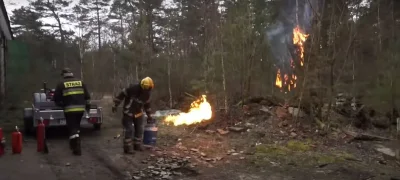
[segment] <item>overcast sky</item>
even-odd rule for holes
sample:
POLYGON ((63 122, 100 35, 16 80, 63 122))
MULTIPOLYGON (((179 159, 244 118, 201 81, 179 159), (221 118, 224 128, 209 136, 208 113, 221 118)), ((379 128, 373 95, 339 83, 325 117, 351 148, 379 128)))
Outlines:
MULTIPOLYGON (((12 16, 12 12, 13 10, 18 8, 22 6, 28 6, 29 4, 29 0, 4 0, 7 12, 9 17, 10 17, 12 16)), ((63 25, 64 29, 69 30, 75 30, 74 26, 72 25, 65 24, 63 25)), ((55 23, 56 21, 51 18, 47 18, 42 20, 45 22, 48 23, 55 23)), ((72 0, 74 2, 79 0, 72 0)))
POLYGON ((8 14, 10 14, 12 10, 13 10, 21 6, 25 6, 29 4, 28 0, 4 0, 5 4, 8 14))
MULTIPOLYGON (((29 4, 29 0, 4 0, 7 12, 9 17, 13 16, 12 15, 12 11, 22 6, 28 6, 29 4)), ((66 22, 64 22, 64 29, 69 30, 75 30, 74 26, 72 25, 66 24, 66 22)), ((167 7, 171 6, 172 2, 172 0, 164 0, 163 4, 167 6, 167 7)), ((42 19, 47 23, 56 23, 56 21, 51 18, 42 19)), ((80 0, 72 0, 73 2, 71 6, 72 8, 72 5, 79 1, 80 0)), ((112 2, 111 0, 110 3, 112 2)))

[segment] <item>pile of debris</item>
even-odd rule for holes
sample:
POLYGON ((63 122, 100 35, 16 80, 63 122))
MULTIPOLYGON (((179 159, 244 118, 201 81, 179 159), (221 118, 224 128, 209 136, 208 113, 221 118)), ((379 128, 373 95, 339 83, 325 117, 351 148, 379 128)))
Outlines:
POLYGON ((239 103, 243 105, 242 109, 245 116, 273 115, 281 119, 287 119, 295 116, 302 117, 306 116, 306 114, 309 114, 309 104, 304 98, 301 104, 301 109, 297 107, 299 106, 298 101, 294 98, 287 100, 274 96, 268 96, 264 97, 253 97, 246 99, 243 103, 241 102, 239 103))
POLYGON ((139 171, 133 173, 132 179, 136 180, 143 179, 148 179, 163 180, 174 179, 173 177, 185 175, 189 174, 198 174, 190 165, 190 158, 184 158, 176 156, 169 156, 165 155, 162 157, 157 157, 154 155, 150 155, 147 159, 142 161, 143 164, 147 164, 147 167, 139 171))
POLYGON ((365 129, 371 126, 381 129, 385 129, 389 128, 393 124, 394 126, 397 122, 396 120, 399 116, 399 115, 396 109, 386 113, 379 112, 372 108, 366 105, 361 102, 361 97, 352 97, 348 94, 343 93, 339 93, 336 98, 336 102, 334 108, 335 111, 346 117, 352 118, 354 126, 360 128, 365 129))
POLYGON ((282 120, 287 120, 296 117, 302 118, 307 117, 312 117, 322 120, 330 109, 330 116, 336 114, 341 121, 347 123, 352 123, 355 127, 365 129, 372 126, 381 129, 385 129, 397 123, 396 118, 400 117, 399 113, 395 110, 385 113, 380 113, 372 108, 362 103, 361 96, 354 97, 345 93, 338 93, 330 108, 328 103, 324 103, 316 96, 309 95, 303 97, 299 108, 299 97, 294 97, 287 100, 274 96, 254 97, 249 98, 238 104, 243 105, 243 114, 246 116, 258 116, 268 114, 275 116, 282 120))
POLYGON ((180 176, 195 176, 200 174, 196 167, 203 165, 205 167, 213 167, 213 165, 224 158, 222 157, 210 157, 205 153, 198 149, 185 147, 178 139, 178 143, 167 151, 163 151, 159 149, 155 150, 155 154, 152 154, 144 160, 141 163, 147 166, 139 171, 134 172, 132 175, 132 179, 137 180, 143 180, 147 179, 162 180, 175 179, 180 176))
MULTIPOLYGON (((215 163, 223 159, 222 157, 216 157, 212 158, 207 155, 207 154, 203 152, 198 149, 194 148, 190 148, 190 149, 184 146, 183 146, 181 142, 178 142, 175 146, 175 148, 179 151, 181 155, 186 155, 186 159, 192 159, 197 162, 197 163, 191 163, 189 166, 191 167, 195 167, 197 164, 198 163, 202 163, 204 165, 210 167, 212 167, 213 166, 209 163, 215 163)), ((172 154, 176 154, 174 151, 172 154)))

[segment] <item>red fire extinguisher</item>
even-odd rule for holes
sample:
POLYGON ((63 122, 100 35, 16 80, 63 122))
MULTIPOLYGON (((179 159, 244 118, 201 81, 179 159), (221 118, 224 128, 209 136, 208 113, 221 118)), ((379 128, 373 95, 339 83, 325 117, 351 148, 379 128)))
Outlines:
POLYGON ((37 152, 43 152, 44 148, 45 131, 45 126, 43 122, 44 121, 40 121, 40 122, 37 127, 37 152))
POLYGON ((4 155, 5 151, 5 137, 3 135, 3 131, 1 127, 0 129, 0 156, 4 155))
POLYGON ((12 133, 12 150, 13 154, 20 154, 22 151, 22 135, 17 126, 16 127, 15 126, 16 130, 16 131, 12 133))

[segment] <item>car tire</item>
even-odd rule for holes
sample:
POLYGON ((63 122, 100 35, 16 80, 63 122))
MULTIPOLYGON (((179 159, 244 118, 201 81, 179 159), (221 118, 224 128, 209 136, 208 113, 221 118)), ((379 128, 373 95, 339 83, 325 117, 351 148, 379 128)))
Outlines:
POLYGON ((34 135, 33 121, 33 117, 24 117, 24 132, 26 136, 29 136, 34 135))
POLYGON ((103 124, 93 124, 93 127, 95 131, 99 131, 101 129, 101 125, 103 124))

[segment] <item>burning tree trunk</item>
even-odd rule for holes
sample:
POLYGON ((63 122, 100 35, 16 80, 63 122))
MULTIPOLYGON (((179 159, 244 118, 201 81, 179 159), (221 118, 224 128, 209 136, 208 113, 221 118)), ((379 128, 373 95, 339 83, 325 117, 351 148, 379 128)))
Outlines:
POLYGON ((169 107, 172 108, 173 106, 172 90, 171 87, 171 59, 169 56, 168 61, 168 84, 169 100, 169 107))
POLYGON ((284 88, 288 90, 286 91, 290 91, 293 89, 297 87, 296 80, 297 82, 297 77, 293 72, 296 67, 296 64, 299 64, 300 66, 304 66, 304 44, 307 39, 309 35, 304 33, 302 29, 301 31, 299 24, 293 30, 293 43, 297 48, 297 54, 299 61, 299 63, 295 63, 293 59, 293 58, 287 61, 291 61, 290 62, 291 73, 287 72, 282 72, 280 68, 278 69, 277 74, 275 85, 280 88, 282 89, 284 88))
MULTIPOLYGON (((391 78, 390 82, 391 86, 391 117, 392 122, 395 122, 394 117, 395 119, 395 112, 397 111, 396 98, 396 88, 397 82, 395 77, 397 76, 397 72, 396 70, 398 66, 398 62, 396 60, 396 52, 392 51, 391 56, 391 61, 394 62, 394 66, 390 66, 392 67, 391 72, 391 78)), ((394 9, 392 8, 391 17, 392 23, 392 27, 395 27, 396 21, 394 15, 394 9)), ((396 40, 395 28, 393 28, 392 31, 392 43, 394 46, 396 40)), ((399 122, 397 119, 397 132, 399 132, 399 126, 400 128, 399 122)), ((393 7, 394 2, 393 0, 391 2, 391 3, 393 7)))

